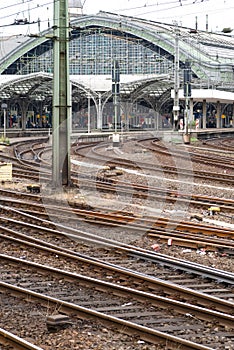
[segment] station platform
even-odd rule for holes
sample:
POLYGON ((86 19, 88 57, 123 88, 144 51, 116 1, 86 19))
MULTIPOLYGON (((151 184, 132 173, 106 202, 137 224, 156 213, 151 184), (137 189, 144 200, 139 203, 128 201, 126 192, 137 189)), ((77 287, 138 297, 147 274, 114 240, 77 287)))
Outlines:
POLYGON ((199 138, 197 139, 202 139, 222 137, 226 136, 229 137, 233 136, 234 138, 234 128, 232 127, 229 128, 215 128, 197 129, 193 130, 195 129, 190 130, 190 132, 193 136, 199 138))
MULTIPOLYGON (((174 141, 183 142, 183 138, 184 132, 183 130, 176 131, 169 129, 161 129, 157 130, 153 129, 147 129, 139 131, 132 131, 128 132, 128 131, 119 132, 120 139, 124 140, 133 138, 152 137, 157 137, 162 139, 165 141, 174 141)), ((234 128, 212 128, 208 129, 189 129, 189 133, 191 137, 195 139, 202 140, 220 137, 234 137, 234 128)), ((73 141, 75 142, 75 140, 85 142, 86 139, 89 142, 107 141, 112 139, 114 132, 112 131, 105 132, 101 132, 81 133, 78 132, 71 135, 73 141)))
MULTIPOLYGON (((184 134, 183 130, 176 131, 169 129, 161 129, 157 130, 153 129, 143 129, 145 130, 129 131, 118 131, 121 140, 125 140, 137 138, 156 137, 163 139, 165 141, 182 140, 184 134)), ((7 131, 6 136, 10 141, 11 145, 12 144, 19 141, 37 137, 42 139, 51 138, 52 129, 48 130, 43 129, 43 130, 38 129, 34 130, 32 129, 23 131, 21 130, 7 131)), ((93 131, 89 133, 81 131, 73 132, 71 135, 71 142, 96 142, 107 141, 111 140, 115 131, 111 130, 109 131, 93 131)), ((189 129, 189 133, 192 138, 201 139, 208 139, 220 137, 234 137, 234 128, 207 128, 205 129, 189 129)))

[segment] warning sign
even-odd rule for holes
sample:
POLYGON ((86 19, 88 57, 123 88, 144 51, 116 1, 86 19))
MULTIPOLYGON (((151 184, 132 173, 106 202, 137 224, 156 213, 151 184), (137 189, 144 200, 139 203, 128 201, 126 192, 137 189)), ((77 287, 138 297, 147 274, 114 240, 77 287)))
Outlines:
POLYGON ((0 181, 12 181, 12 163, 0 163, 0 181))

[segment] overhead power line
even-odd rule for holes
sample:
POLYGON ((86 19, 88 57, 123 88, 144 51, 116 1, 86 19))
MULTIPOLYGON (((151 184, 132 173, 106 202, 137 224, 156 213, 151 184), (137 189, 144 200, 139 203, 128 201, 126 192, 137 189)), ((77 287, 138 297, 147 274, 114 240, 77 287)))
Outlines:
POLYGON ((205 2, 209 2, 209 0, 194 0, 196 1, 190 0, 174 0, 166 2, 164 1, 151 4, 145 4, 141 6, 124 8, 125 9, 119 9, 115 10, 118 12, 123 11, 130 11, 138 9, 142 9, 154 7, 157 7, 157 9, 164 7, 165 8, 161 10, 171 10, 169 9, 171 8, 167 6, 172 6, 174 7, 170 7, 173 8, 189 5, 192 5, 196 3, 198 4, 205 1, 205 2))
POLYGON ((0 17, 1 24, 0 27, 9 27, 17 25, 27 25, 39 23, 48 22, 48 20, 44 14, 42 19, 39 18, 41 13, 45 13, 44 8, 48 8, 53 5, 54 1, 53 0, 49 0, 41 4, 40 0, 37 1, 33 0, 21 0, 20 2, 12 4, 12 3, 5 6, 0 7, 1 13, 6 13, 0 17), (32 12, 34 16, 34 20, 31 20, 32 16, 32 12), (24 14, 27 12, 27 15, 24 14))

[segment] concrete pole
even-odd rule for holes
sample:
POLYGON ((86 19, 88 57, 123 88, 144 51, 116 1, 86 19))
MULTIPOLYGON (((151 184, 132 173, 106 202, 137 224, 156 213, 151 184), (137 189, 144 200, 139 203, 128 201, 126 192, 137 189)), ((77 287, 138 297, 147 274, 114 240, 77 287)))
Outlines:
POLYGON ((54 0, 54 64, 53 87, 53 152, 52 183, 55 188, 64 185, 70 185, 70 128, 71 106, 70 96, 69 73, 69 48, 68 13, 68 0, 54 0))

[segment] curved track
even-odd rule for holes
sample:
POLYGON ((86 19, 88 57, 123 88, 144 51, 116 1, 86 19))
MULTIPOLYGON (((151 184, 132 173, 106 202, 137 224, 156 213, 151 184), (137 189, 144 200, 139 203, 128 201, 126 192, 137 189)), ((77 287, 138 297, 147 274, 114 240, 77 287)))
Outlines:
MULTIPOLYGON (((233 307, 233 295, 234 276, 232 272, 220 270, 164 255, 122 242, 120 233, 130 233, 134 242, 134 232, 143 237, 156 235, 157 240, 167 241, 169 237, 182 246, 204 247, 222 253, 224 248, 233 251, 233 229, 222 229, 200 222, 175 222, 165 217, 147 217, 141 218, 127 212, 105 212, 97 205, 95 209, 82 203, 71 202, 66 208, 57 200, 49 196, 49 201, 45 202, 45 194, 30 194, 25 191, 1 189, 0 196, 0 238, 2 269, 2 279, 0 287, 4 310, 7 312, 8 305, 19 305, 30 313, 32 308, 46 308, 52 312, 59 307, 59 313, 69 315, 75 324, 78 318, 91 318, 127 333, 136 335, 152 344, 159 344, 170 349, 232 349, 234 312, 233 307), (113 240, 104 235, 110 228, 113 232, 113 240), (83 223, 89 223, 93 229, 89 232, 83 223), (121 241, 115 241, 118 234, 121 241), (27 305, 30 299, 32 306, 27 305), (173 229, 167 230, 171 224, 173 229)), ((99 175, 95 180, 83 173, 80 178, 88 187, 90 182, 95 181, 100 191, 107 192, 118 190, 142 198, 147 194, 151 200, 188 201, 194 208, 201 206, 207 207, 213 204, 219 205, 223 212, 232 216, 233 204, 232 199, 195 195, 190 197, 175 190, 149 187, 139 184, 129 186, 126 182, 99 175)), ((21 169, 25 169, 24 179, 38 181, 38 166, 40 162, 40 173, 48 178, 49 171, 46 158, 51 150, 45 145, 41 146, 39 141, 31 146, 17 146, 17 151, 12 157, 14 170, 19 177, 21 169)), ((23 349, 41 349, 25 343, 23 349)), ((92 145, 95 155, 99 156, 99 146, 92 145)), ((0 342, 4 333, 3 328, 0 332, 0 342)), ((37 339, 36 329, 33 333, 37 339)))

